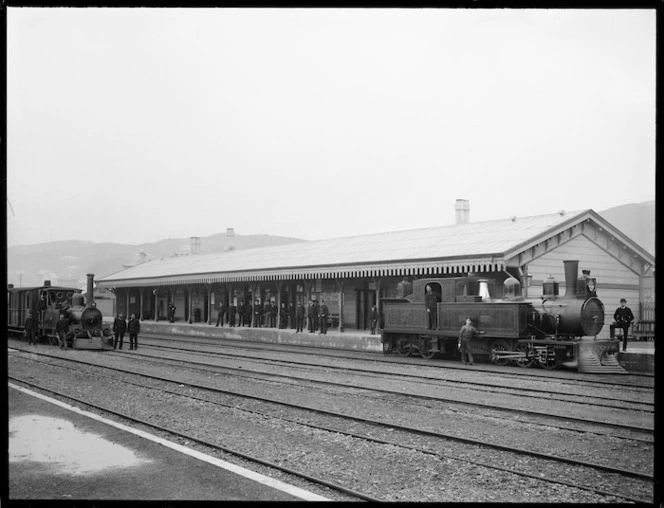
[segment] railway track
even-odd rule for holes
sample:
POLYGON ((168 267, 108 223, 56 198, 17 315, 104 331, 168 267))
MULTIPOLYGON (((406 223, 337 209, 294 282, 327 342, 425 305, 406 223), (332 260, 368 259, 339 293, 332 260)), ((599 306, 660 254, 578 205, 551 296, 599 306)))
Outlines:
MULTIPOLYGON (((511 404, 500 408, 501 401, 494 399, 488 401, 476 402, 468 400, 466 396, 445 396, 446 384, 440 386, 427 382, 419 385, 411 384, 411 388, 405 394, 405 388, 385 388, 367 383, 361 384, 357 382, 330 380, 327 374, 318 378, 283 372, 278 368, 279 372, 252 369, 246 364, 237 366, 221 365, 190 358, 168 358, 146 354, 151 346, 141 346, 141 352, 131 352, 131 357, 135 360, 139 357, 145 360, 171 368, 175 366, 185 366, 189 369, 194 368, 202 372, 222 372, 238 377, 269 380, 294 384, 305 382, 321 386, 366 390, 395 397, 402 397, 407 394, 409 399, 418 401, 425 407, 428 401, 449 402, 456 406, 473 408, 484 412, 488 411, 505 420, 512 420, 544 426, 554 426, 561 429, 579 432, 589 432, 596 435, 605 435, 613 437, 623 437, 647 443, 653 443, 653 427, 608 421, 601 418, 588 418, 586 409, 581 416, 574 417, 567 408, 560 407, 558 413, 533 409, 522 409, 511 404), (621 431, 629 432, 626 437, 621 431)), ((651 413, 646 420, 650 422, 653 418, 651 413)), ((641 408, 636 413, 644 413, 641 408)), ((612 408, 610 413, 617 413, 612 408)), ((115 353, 107 352, 107 356, 115 353)), ((548 399, 543 402, 549 403, 548 399)))
MULTIPOLYGON (((374 353, 358 351, 351 352, 332 348, 270 343, 246 339, 241 340, 220 338, 203 339, 189 335, 162 335, 146 333, 141 335, 142 339, 149 338, 167 342, 218 347, 250 351, 296 353, 302 356, 308 356, 352 360, 365 359, 380 364, 386 364, 437 367, 448 370, 461 371, 473 371, 478 369, 462 364, 458 361, 440 360, 432 361, 414 357, 395 357, 374 353)), ((499 366, 489 362, 481 364, 483 372, 496 374, 519 381, 528 380, 546 381, 550 380, 563 384, 593 386, 607 386, 652 389, 654 386, 653 375, 632 373, 627 375, 593 374, 531 368, 523 368, 512 366, 499 366)))
MULTIPOLYGON (((336 366, 329 362, 288 360, 281 360, 274 358, 264 358, 245 353, 240 353, 208 351, 148 343, 147 347, 198 354, 210 354, 218 357, 237 358, 272 364, 295 366, 322 367, 348 373, 353 372, 371 375, 398 377, 405 379, 439 382, 443 381, 447 383, 463 386, 481 387, 490 390, 506 393, 517 393, 521 397, 540 398, 544 395, 548 395, 550 399, 568 402, 572 401, 581 404, 603 407, 620 407, 616 404, 629 404, 642 411, 654 413, 654 402, 641 401, 634 403, 634 397, 652 398, 652 389, 646 388, 635 388, 633 394, 628 398, 611 397, 594 394, 590 403, 586 395, 570 394, 562 394, 552 388, 525 387, 523 383, 517 388, 506 387, 504 383, 486 382, 475 379, 470 381, 449 376, 444 372, 438 372, 434 375, 412 374, 414 373, 402 374, 394 371, 386 374, 382 367, 374 368, 366 365, 356 368, 346 366, 336 366), (596 401, 607 401, 605 404, 596 401)), ((567 386, 579 390, 579 384, 567 386)), ((594 386, 606 387, 607 385, 598 383, 594 386)), ((358 358, 347 358, 356 362, 358 358)), ((535 380, 541 383, 540 379, 535 380)))
MULTIPOLYGON (((288 421, 294 424, 305 425, 322 431, 335 433, 337 434, 341 433, 354 438, 372 442, 378 444, 389 444, 421 453, 435 455, 440 459, 451 460, 459 460, 468 462, 476 466, 480 466, 493 469, 494 470, 540 481, 545 481, 557 484, 580 489, 600 495, 617 497, 624 500, 635 502, 644 502, 643 498, 631 496, 624 493, 618 493, 596 488, 582 484, 554 478, 544 478, 540 475, 536 475, 523 471, 516 470, 489 463, 485 461, 469 460, 465 458, 448 454, 442 454, 431 449, 408 445, 393 441, 395 440, 388 441, 355 432, 349 432, 344 430, 338 426, 332 427, 321 425, 304 424, 299 417, 297 420, 280 417, 280 419, 288 421)), ((601 466, 562 459, 563 463, 572 464, 576 467, 593 468, 605 474, 618 475, 624 478, 618 482, 610 482, 615 485, 624 485, 627 477, 632 478, 632 481, 651 482, 653 478, 648 475, 644 475, 640 473, 601 466)), ((384 425, 380 422, 353 418, 347 415, 331 412, 322 412, 337 419, 341 418, 347 421, 351 419, 368 426, 384 425)), ((189 388, 206 393, 229 393, 225 390, 211 389, 212 388, 196 385, 189 385, 189 388)), ((157 390, 165 391, 181 397, 194 398, 210 403, 211 401, 206 397, 196 397, 191 394, 183 394, 179 392, 171 390, 165 390, 162 386, 157 390)), ((429 438, 448 439, 452 437, 424 431, 418 431, 418 433, 429 438)), ((398 426, 390 425, 391 428, 402 433, 413 433, 413 428, 399 428, 398 426)), ((163 378, 160 381, 171 384, 175 383, 178 387, 182 387, 182 381, 163 378)), ((485 443, 470 440, 466 440, 465 443, 484 447, 489 446, 485 443)), ((263 402, 267 402, 271 404, 284 404, 267 398, 256 398, 263 402)), ((265 412, 258 412, 254 411, 252 412, 266 418, 274 418, 274 416, 265 412)), ((371 500, 370 496, 364 497, 360 494, 354 491, 351 493, 361 499, 366 499, 371 500)), ((503 452, 514 453, 525 453, 511 449, 502 449, 503 452)), ((132 383, 124 379, 121 383, 139 385, 144 388, 146 387, 139 383, 132 383)), ((194 441, 200 442, 202 441, 194 436, 187 436, 194 441)), ((246 397, 246 395, 235 393, 231 394, 236 397, 238 396, 246 397)), ((306 408, 307 411, 315 411, 319 413, 321 411, 311 408, 306 408)), ((537 460, 547 460, 546 456, 540 456, 537 460)), ((339 490, 337 484, 327 486, 339 490)), ((302 410, 301 406, 293 406, 293 409, 302 410)), ((236 406, 231 406, 227 405, 227 407, 245 410, 236 406)), ((145 375, 133 373, 133 376, 142 377, 145 375)), ((80 401, 80 402, 91 405, 89 401, 80 401)), ((124 417, 133 418, 127 415, 121 415, 124 417)), ((154 426, 148 422, 141 422, 143 423, 154 426)), ((347 427, 347 424, 342 424, 341 427, 347 427)), ((69 395, 60 393, 64 397, 69 395)), ((528 454, 537 457, 537 454, 528 454)), ((114 379, 114 383, 117 383, 117 379, 114 379)), ((29 383, 36 387, 35 383, 29 383)), ((220 402, 212 402, 216 405, 220 402)), ((148 387, 151 390, 156 388, 148 387)), ((105 366, 104 369, 109 370, 105 366)), ((552 460, 549 456, 548 460, 552 460)))

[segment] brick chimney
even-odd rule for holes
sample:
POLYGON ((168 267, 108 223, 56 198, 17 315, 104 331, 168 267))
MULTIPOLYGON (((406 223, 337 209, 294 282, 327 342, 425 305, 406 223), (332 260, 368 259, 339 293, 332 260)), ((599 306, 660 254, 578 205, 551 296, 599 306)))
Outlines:
POLYGON ((458 225, 470 223, 469 219, 470 205, 468 200, 462 199, 457 199, 455 206, 456 217, 455 224, 458 225))
POLYGON ((196 255, 200 254, 200 246, 201 244, 200 237, 190 237, 190 254, 192 255, 196 255))

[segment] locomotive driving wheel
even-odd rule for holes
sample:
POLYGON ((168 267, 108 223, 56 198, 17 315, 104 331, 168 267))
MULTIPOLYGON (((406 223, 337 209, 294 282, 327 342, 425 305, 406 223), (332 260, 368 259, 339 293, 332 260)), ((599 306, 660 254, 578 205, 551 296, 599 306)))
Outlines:
POLYGON ((560 359, 557 355, 553 354, 554 355, 548 355, 544 360, 540 360, 539 364, 543 369, 550 370, 557 370, 561 364, 560 359))
MULTIPOLYGON (((531 355, 531 358, 522 358, 514 359, 515 364, 519 367, 523 368, 527 368, 533 366, 534 360, 531 355)), ((516 344, 514 348, 514 352, 522 352, 527 355, 529 350, 528 344, 516 344)))
POLYGON ((422 342, 424 342, 420 348, 419 349, 419 353, 422 358, 427 360, 431 359, 435 356, 436 352, 431 350, 432 349, 431 344, 430 342, 424 341, 422 342))
POLYGON ((500 339, 493 342, 492 347, 492 362, 497 365, 504 366, 508 364, 510 360, 507 358, 493 358, 493 353, 503 351, 511 351, 510 344, 504 340, 500 339))
POLYGON ((396 347, 397 352, 400 356, 405 357, 410 355, 412 347, 410 343, 407 339, 403 338, 402 338, 398 340, 396 347))

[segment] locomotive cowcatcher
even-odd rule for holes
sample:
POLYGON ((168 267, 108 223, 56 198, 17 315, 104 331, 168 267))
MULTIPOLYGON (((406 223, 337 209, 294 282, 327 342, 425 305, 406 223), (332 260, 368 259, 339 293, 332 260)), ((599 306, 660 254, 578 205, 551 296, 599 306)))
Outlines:
POLYGON ((597 340, 604 323, 604 306, 596 293, 596 279, 591 277, 588 269, 578 276, 578 260, 564 261, 566 292, 563 297, 558 294, 559 283, 550 277, 543 282, 543 297, 530 299, 522 297, 520 281, 511 276, 503 282, 503 298, 491 298, 491 288, 495 289, 496 280, 472 276, 447 278, 425 278, 400 284, 403 297, 383 299, 383 328, 381 338, 385 355, 394 352, 402 356, 417 354, 428 360, 436 356, 456 355, 460 329, 468 317, 480 332, 471 342, 473 355, 488 356, 493 363, 500 365, 515 364, 521 367, 540 366, 546 369, 556 369, 562 366, 588 372, 624 372, 617 362, 618 340, 597 340), (437 294, 437 329, 429 329, 424 300, 427 285, 437 294))

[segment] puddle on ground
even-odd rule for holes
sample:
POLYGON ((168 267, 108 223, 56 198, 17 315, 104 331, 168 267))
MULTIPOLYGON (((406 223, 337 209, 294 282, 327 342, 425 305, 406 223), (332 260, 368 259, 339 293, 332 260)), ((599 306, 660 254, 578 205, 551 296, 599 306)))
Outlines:
POLYGON ((110 468, 126 468, 149 462, 136 456, 134 452, 125 447, 109 441, 100 435, 81 431, 74 426, 71 421, 34 414, 11 418, 9 422, 9 462, 31 461, 51 464, 60 468, 64 474, 81 474, 92 473, 110 468))

